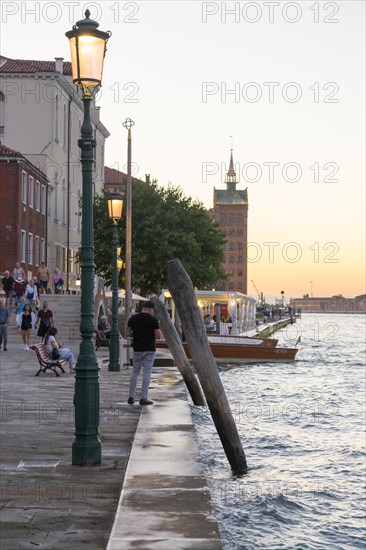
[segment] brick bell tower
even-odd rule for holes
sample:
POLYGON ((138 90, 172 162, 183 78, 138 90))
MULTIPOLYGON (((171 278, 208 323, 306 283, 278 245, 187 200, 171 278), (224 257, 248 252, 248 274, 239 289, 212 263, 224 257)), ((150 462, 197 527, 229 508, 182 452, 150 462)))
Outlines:
POLYGON ((225 177, 226 189, 218 189, 214 188, 213 205, 212 213, 214 217, 219 223, 221 230, 226 234, 227 242, 225 248, 225 261, 223 265, 225 273, 229 275, 227 280, 217 281, 216 290, 237 291, 247 295, 247 253, 248 231, 248 193, 247 189, 238 191, 237 186, 239 182, 237 178, 233 160, 233 152, 231 149, 229 168, 225 177))

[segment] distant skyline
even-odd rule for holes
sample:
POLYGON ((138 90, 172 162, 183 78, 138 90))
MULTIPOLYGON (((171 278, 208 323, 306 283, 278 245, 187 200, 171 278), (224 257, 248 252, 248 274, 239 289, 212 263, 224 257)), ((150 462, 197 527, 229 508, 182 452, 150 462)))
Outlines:
POLYGON ((212 208, 213 188, 223 188, 231 148, 240 182, 238 189, 248 188, 249 206, 248 294, 257 296, 251 280, 263 294, 279 298, 283 289, 286 299, 305 295, 328 296, 342 293, 346 298, 365 293, 365 219, 364 215, 365 115, 365 3, 360 1, 312 2, 172 2, 148 0, 141 2, 1 2, 1 51, 5 57, 24 59, 70 59, 68 42, 65 35, 88 7, 102 30, 112 30, 105 60, 103 86, 99 99, 102 121, 111 133, 106 143, 105 159, 107 166, 125 170, 127 133, 121 125, 127 116, 133 119, 133 161, 136 166, 136 176, 143 179, 147 172, 164 186, 170 181, 187 195, 202 201, 207 208, 212 208))

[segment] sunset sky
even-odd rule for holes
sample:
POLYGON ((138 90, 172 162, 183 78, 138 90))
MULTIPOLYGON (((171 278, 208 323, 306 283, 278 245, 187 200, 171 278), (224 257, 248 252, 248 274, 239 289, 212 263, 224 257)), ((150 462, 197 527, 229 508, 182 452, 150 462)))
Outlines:
POLYGON ((89 6, 92 18, 100 21, 100 30, 112 30, 105 61, 103 87, 100 95, 101 119, 111 134, 106 143, 106 165, 123 170, 126 162, 126 130, 121 126, 126 117, 133 118, 133 160, 136 166, 135 176, 143 178, 147 172, 162 185, 172 184, 183 188, 185 194, 201 200, 207 208, 212 208, 213 188, 222 188, 231 148, 240 182, 238 188, 248 188, 249 208, 248 294, 256 295, 251 280, 267 295, 278 297, 283 289, 286 298, 299 297, 306 293, 322 296, 341 294, 351 297, 365 292, 365 230, 364 161, 365 3, 360 1, 314 2, 244 2, 152 1, 142 2, 1 2, 1 54, 10 58, 51 60, 55 57, 70 59, 66 33, 89 6))

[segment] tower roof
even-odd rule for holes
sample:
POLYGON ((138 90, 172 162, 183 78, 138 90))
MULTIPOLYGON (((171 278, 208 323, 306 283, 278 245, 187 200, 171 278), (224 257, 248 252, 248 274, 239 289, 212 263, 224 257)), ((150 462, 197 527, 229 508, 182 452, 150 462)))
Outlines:
POLYGON ((229 170, 228 170, 226 175, 225 182, 227 185, 228 190, 230 189, 234 191, 236 187, 236 183, 238 183, 235 170, 234 168, 233 155, 233 150, 231 149, 230 157, 229 170))

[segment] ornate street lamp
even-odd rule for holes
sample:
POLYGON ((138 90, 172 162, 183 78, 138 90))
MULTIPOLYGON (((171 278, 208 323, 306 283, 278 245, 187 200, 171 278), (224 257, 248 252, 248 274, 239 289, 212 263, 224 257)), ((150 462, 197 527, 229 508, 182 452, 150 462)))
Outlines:
POLYGON ((118 272, 117 268, 118 248, 118 242, 117 225, 122 216, 123 202, 123 198, 121 194, 115 192, 110 194, 107 200, 109 217, 113 220, 113 248, 112 271, 112 325, 110 334, 109 349, 110 361, 108 367, 108 371, 120 371, 119 358, 119 339, 118 316, 118 272))
POLYGON ((75 440, 72 447, 72 465, 101 465, 101 444, 99 438, 99 417, 100 409, 98 364, 94 348, 94 247, 93 220, 93 192, 92 179, 94 159, 93 152, 96 145, 90 118, 90 108, 94 91, 101 85, 103 64, 107 42, 112 33, 98 30, 99 24, 89 18, 90 12, 86 10, 84 20, 78 21, 66 35, 69 40, 71 55, 73 83, 81 88, 84 107, 84 118, 81 130, 81 138, 77 141, 81 151, 82 179, 82 231, 80 255, 81 277, 81 318, 80 327, 81 337, 80 350, 76 367, 74 404, 75 408, 75 440))
POLYGON ((118 258, 117 261, 117 267, 118 271, 121 271, 124 267, 125 269, 126 265, 122 258, 118 258))

